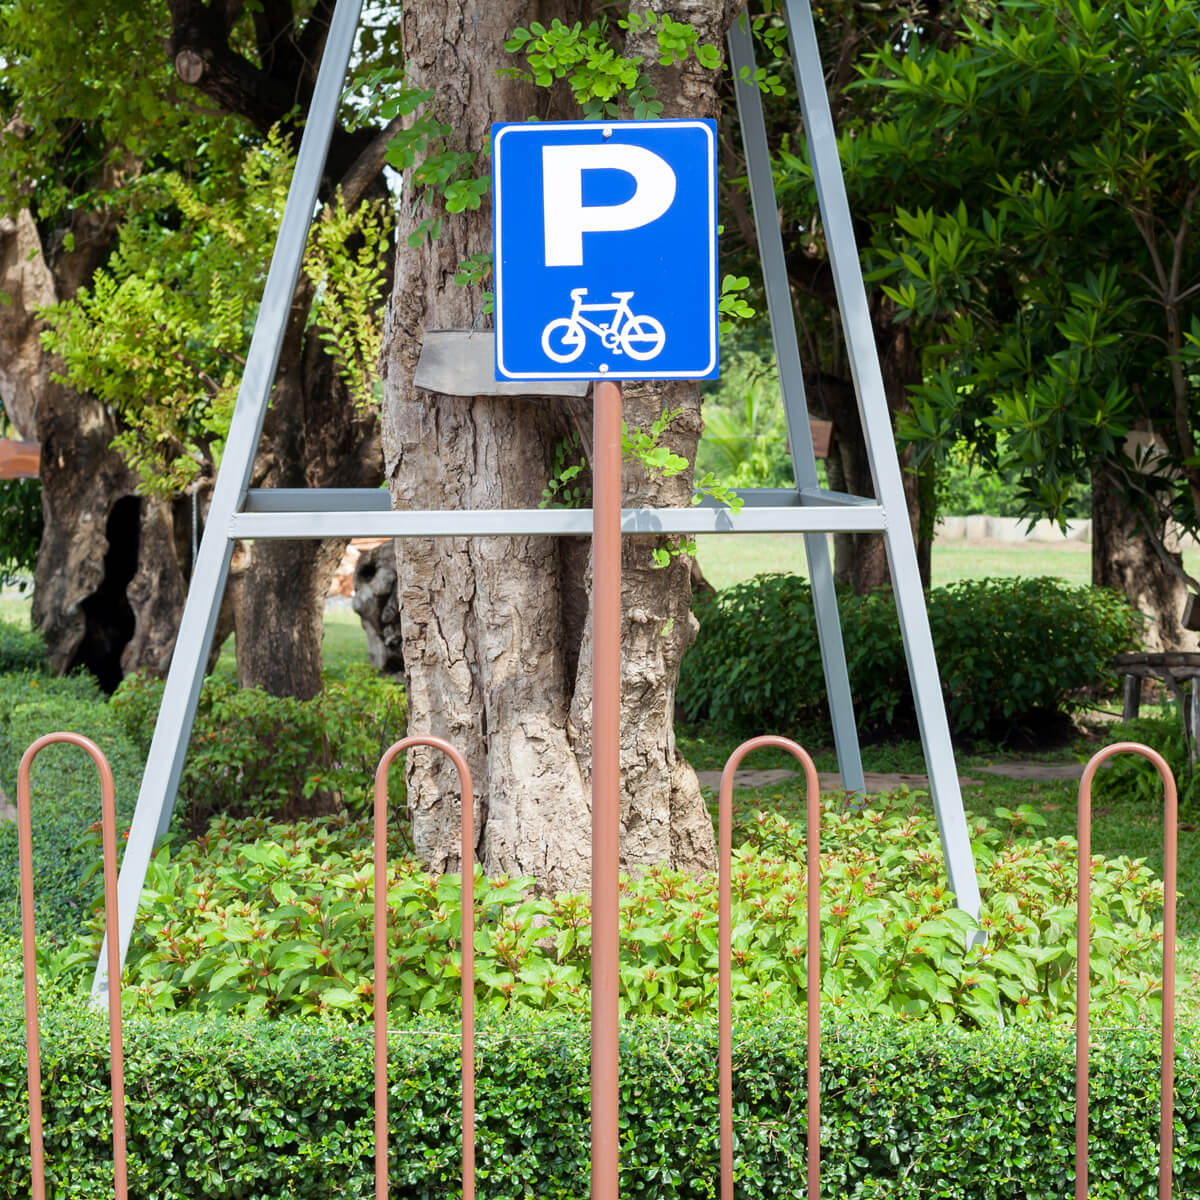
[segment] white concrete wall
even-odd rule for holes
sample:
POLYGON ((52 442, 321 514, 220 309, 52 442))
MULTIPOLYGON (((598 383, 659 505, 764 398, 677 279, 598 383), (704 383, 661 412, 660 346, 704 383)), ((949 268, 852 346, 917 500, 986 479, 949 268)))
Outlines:
POLYGON ((935 536, 936 542, 968 539, 977 540, 987 539, 1006 543, 1037 542, 1042 543, 1091 542, 1091 519, 1068 521, 1065 533, 1054 520, 1038 520, 1030 528, 1028 520, 1020 518, 973 515, 944 517, 938 525, 935 536))

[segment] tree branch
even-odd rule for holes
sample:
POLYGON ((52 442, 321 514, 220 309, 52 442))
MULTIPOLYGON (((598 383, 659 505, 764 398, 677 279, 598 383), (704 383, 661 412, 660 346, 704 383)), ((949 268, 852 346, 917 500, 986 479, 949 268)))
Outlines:
POLYGON ((402 129, 404 117, 398 115, 374 136, 342 176, 339 185, 346 207, 351 208, 356 205, 379 175, 385 163, 387 150, 392 140, 402 129))
POLYGON ((316 0, 308 20, 296 43, 297 53, 314 77, 328 34, 334 7, 334 0, 316 0))
POLYGON ((1187 244, 1191 223, 1191 211, 1200 195, 1200 184, 1196 184, 1189 192, 1182 206, 1182 216, 1172 244, 1172 260, 1168 303, 1173 304, 1177 303, 1184 252, 1187 244))
MULTIPOLYGON (((1163 261, 1155 235, 1153 214, 1148 204, 1144 210, 1129 206, 1130 215, 1150 255, 1156 276, 1159 281, 1158 296, 1164 310, 1169 366, 1172 383, 1174 428, 1181 456, 1187 462, 1195 456, 1195 444, 1191 428, 1188 382, 1179 357, 1182 350, 1183 338, 1179 318, 1177 289, 1184 247, 1190 225, 1190 209, 1200 191, 1199 185, 1189 196, 1179 228, 1172 240, 1172 263, 1169 271, 1163 261)), ((1194 509, 1200 516, 1200 469, 1186 465, 1184 469, 1194 509)))
POLYGON ((800 292, 831 308, 836 306, 836 291, 834 286, 831 266, 828 261, 815 254, 810 254, 797 246, 785 250, 785 258, 789 279, 800 292))
MULTIPOLYGON (((1152 547, 1166 568, 1181 582, 1194 591, 1200 591, 1200 583, 1189 574, 1170 552, 1154 526, 1157 522, 1152 522, 1141 508, 1135 509, 1137 519, 1152 547)), ((1140 484, 1133 473, 1119 463, 1113 464, 1124 477, 1127 491, 1141 495, 1164 522, 1169 519, 1170 514, 1145 487, 1140 484)))
POLYGON ((290 0, 263 0, 262 8, 254 14, 254 23, 257 51, 262 66, 269 74, 282 78, 301 78, 305 73, 306 65, 296 46, 294 18, 290 0))
MULTIPOLYGON (((200 0, 168 0, 173 29, 166 46, 181 79, 211 99, 222 112, 243 117, 264 134, 277 124, 295 133, 294 110, 306 106, 312 95, 317 66, 327 33, 332 0, 317 0, 302 33, 296 38, 292 0, 265 0, 256 22, 260 51, 266 55, 261 68, 230 48, 228 30, 221 15, 200 0), (288 62, 296 67, 285 71, 288 62)), ((376 134, 368 129, 349 132, 339 126, 334 132, 327 162, 324 195, 328 197, 328 181, 352 172, 360 156, 366 153, 376 134)))
POLYGON ((229 48, 228 31, 219 15, 198 0, 168 0, 173 29, 167 46, 181 80, 205 93, 224 111, 245 117, 263 134, 287 115, 303 97, 297 94, 297 81, 288 84, 257 67, 229 48))
POLYGON ((1186 289, 1177 296, 1177 302, 1181 303, 1185 300, 1189 299, 1192 295, 1200 291, 1200 282, 1197 282, 1186 289))
POLYGON ((1130 217, 1148 250, 1158 281, 1159 296, 1164 300, 1169 290, 1169 278, 1158 247, 1154 232, 1154 215, 1148 210, 1140 210, 1130 205, 1128 210, 1130 217))

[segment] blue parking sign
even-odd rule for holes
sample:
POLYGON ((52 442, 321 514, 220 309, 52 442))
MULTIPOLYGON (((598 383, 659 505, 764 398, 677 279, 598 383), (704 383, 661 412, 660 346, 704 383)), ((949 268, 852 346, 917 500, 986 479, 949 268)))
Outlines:
POLYGON ((716 128, 712 120, 497 123, 492 128, 496 375, 500 380, 579 379, 696 379, 717 377, 716 128))

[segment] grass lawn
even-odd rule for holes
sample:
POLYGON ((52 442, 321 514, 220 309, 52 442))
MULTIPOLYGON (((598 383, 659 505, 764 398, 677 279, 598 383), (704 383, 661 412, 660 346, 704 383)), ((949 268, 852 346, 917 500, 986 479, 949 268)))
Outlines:
MULTIPOLYGON (((353 610, 347 607, 330 607, 325 610, 324 623, 323 660, 326 671, 336 675, 342 673, 347 667, 368 662, 366 640, 359 617, 353 610)), ((218 669, 224 669, 232 673, 236 671, 236 637, 232 633, 223 645, 218 660, 218 669)))
MULTIPOLYGON (((932 554, 933 586, 941 586, 960 579, 1019 576, 1057 576, 1074 585, 1089 583, 1091 578, 1090 544, 1078 542, 979 545, 956 540, 935 543, 932 554)), ((697 536, 698 559, 706 577, 718 590, 763 572, 786 572, 807 575, 802 535, 793 533, 732 535, 712 534, 697 536)), ((1194 575, 1200 568, 1200 550, 1192 549, 1185 553, 1186 566, 1194 575)))
POLYGON ((21 594, 13 590, 5 590, 0 597, 0 620, 12 624, 28 627, 30 620, 30 612, 32 600, 32 591, 21 594))
MULTIPOLYGON (((368 662, 365 636, 358 616, 350 607, 328 607, 325 612, 323 653, 325 669, 337 674, 353 665, 368 662)), ((32 592, 23 595, 7 589, 0 597, 0 620, 28 627, 32 598, 32 592)), ((222 647, 218 662, 219 667, 233 671, 235 667, 235 637, 231 634, 222 647)))

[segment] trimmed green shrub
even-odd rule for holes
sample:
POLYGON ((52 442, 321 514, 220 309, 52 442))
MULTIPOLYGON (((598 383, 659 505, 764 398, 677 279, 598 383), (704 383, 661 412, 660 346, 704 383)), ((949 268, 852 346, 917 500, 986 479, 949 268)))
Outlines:
MULTIPOLYGON (((368 1199, 372 1194, 373 1116, 370 1031, 303 1023, 133 1017, 126 1025, 131 1195, 166 1200, 368 1199)), ((823 1194, 840 1197, 936 1197, 941 1200, 1059 1200, 1070 1193, 1073 1176, 1073 1043, 1069 1031, 1025 1028, 989 1034, 883 1022, 825 1024, 821 1075, 823 1194)), ((485 1021, 478 1032, 476 1153, 480 1194, 496 1200, 574 1200, 587 1194, 589 1037, 584 1023, 522 1018, 485 1021)), ((718 1152, 715 1021, 625 1023, 621 1036, 621 1194, 653 1200, 709 1200, 717 1194, 718 1152)), ((805 1165, 805 1029, 794 1019, 736 1023, 734 1033, 735 1178, 739 1200, 802 1196, 805 1165)), ((460 1140, 458 1025, 424 1021, 391 1033, 389 1100, 391 1194, 416 1200, 439 1200, 458 1191, 460 1140)), ((74 1200, 106 1200, 111 1194, 106 1031, 99 1014, 50 1008, 43 1021, 49 1194, 74 1200)), ((1112 1200, 1153 1194, 1157 1160, 1158 1064, 1154 1033, 1096 1031, 1091 1070, 1090 1197, 1112 1200)), ((0 1020, 0 1199, 17 1200, 30 1194, 20 1004, 10 984, 0 1020)), ((1200 1195, 1200 1050, 1186 1031, 1177 1049, 1175 1182, 1179 1197, 1200 1195)))
MULTIPOLYGON (((101 877, 89 878, 99 853, 80 841, 100 819, 100 789, 96 767, 83 751, 71 746, 48 746, 36 758, 31 775, 35 880, 35 910, 40 938, 49 943, 67 942, 76 937, 102 888, 101 877)), ((126 825, 135 805, 144 758, 127 737, 89 677, 57 679, 29 674, 0 678, 0 784, 14 805, 17 798, 17 767, 26 748, 43 734, 64 730, 90 737, 106 755, 113 770, 119 825, 126 825)), ((0 822, 0 934, 19 934, 19 860, 16 823, 0 822)))
MULTIPOLYGON (((1116 592, 1088 587, 1071 587, 1049 577, 959 581, 928 593, 928 613, 950 722, 957 732, 971 737, 1004 736, 1024 715, 1046 710, 1069 711, 1083 703, 1084 692, 1115 687, 1112 656, 1135 646, 1141 617, 1116 592)), ((827 706, 809 584, 797 575, 761 575, 697 604, 701 632, 682 663, 678 698, 689 720, 709 719, 743 729, 794 728, 798 723, 822 718, 827 706)), ((888 590, 865 596, 841 593, 839 607, 856 712, 860 725, 878 730, 916 721, 893 595, 888 590)))
MULTIPOLYGON (((974 922, 951 905, 934 820, 925 801, 902 791, 869 809, 825 807, 822 837, 823 999, 845 1012, 990 1026, 999 1021, 1071 1020, 1074 1012, 1075 842, 1011 838, 1042 817, 1030 810, 1012 814, 1012 831, 1001 831, 978 818, 971 831, 985 904, 986 950, 963 953, 974 922)), ((207 837, 153 860, 128 960, 127 980, 150 1008, 207 1008, 255 1014, 370 1016, 372 982, 371 829, 341 821, 275 827, 256 821, 215 823, 207 837)), ((590 910, 585 896, 537 897, 530 880, 476 877, 477 996, 481 1007, 583 1010, 589 1002, 590 910)), ((653 868, 621 889, 622 1000, 627 1014, 677 1016, 703 1011, 714 1003, 716 979, 716 880, 653 868)), ((806 984, 803 845, 800 830, 774 814, 761 814, 733 865, 734 993, 738 1006, 755 1011, 801 1006, 806 984)), ((1093 987, 1097 1011, 1133 1020, 1159 1002, 1160 935, 1154 915, 1161 904, 1162 886, 1144 862, 1093 858, 1093 987)), ((398 1019, 457 1007, 460 983, 459 878, 431 876, 409 857, 390 862, 392 1012, 398 1019)), ((63 962, 90 970, 99 944, 98 920, 91 941, 63 962)))
POLYGON ((40 633, 27 627, 0 620, 0 673, 35 670, 45 670, 46 660, 46 646, 40 633))
MULTIPOLYGON (((239 689, 233 679, 217 675, 204 680, 175 813, 187 827, 200 831, 213 815, 277 817, 303 815, 340 808, 356 815, 370 810, 374 772, 385 749, 405 734, 408 701, 403 687, 364 664, 348 669, 341 678, 326 677, 322 693, 309 701, 274 697, 259 689, 239 689)), ((124 679, 110 701, 129 736, 148 749, 163 690, 162 682, 142 675, 124 679)), ((390 776, 391 795, 404 799, 403 767, 397 765, 390 776)))
MULTIPOLYGON (((7 736, 7 729, 15 709, 28 704, 59 701, 103 703, 105 698, 93 676, 82 672, 62 677, 53 677, 36 670, 25 670, 0 673, 0 738, 7 736)), ((2 774, 6 769, 15 781, 16 761, 11 764, 0 766, 0 779, 7 778, 2 774)), ((20 747, 17 754, 23 753, 24 747, 20 747)))

